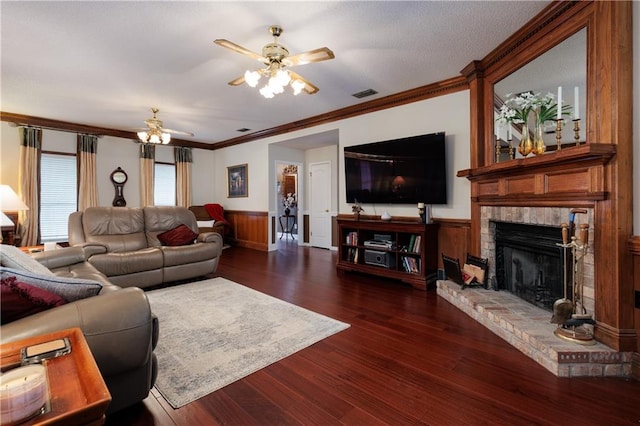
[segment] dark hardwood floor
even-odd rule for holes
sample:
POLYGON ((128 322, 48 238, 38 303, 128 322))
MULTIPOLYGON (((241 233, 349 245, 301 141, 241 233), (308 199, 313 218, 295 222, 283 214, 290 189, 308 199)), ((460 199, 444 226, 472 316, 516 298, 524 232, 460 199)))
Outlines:
POLYGON ((233 247, 224 251, 216 274, 300 306, 351 324, 350 328, 175 411, 155 390, 144 402, 108 417, 107 425, 226 425, 336 424, 359 425, 391 424, 470 425, 640 425, 640 383, 631 379, 605 378, 562 379, 555 376, 435 294, 435 290, 419 291, 401 283, 363 275, 337 273, 335 268, 336 252, 311 248, 299 248, 290 241, 281 243, 280 251, 269 253, 233 247))

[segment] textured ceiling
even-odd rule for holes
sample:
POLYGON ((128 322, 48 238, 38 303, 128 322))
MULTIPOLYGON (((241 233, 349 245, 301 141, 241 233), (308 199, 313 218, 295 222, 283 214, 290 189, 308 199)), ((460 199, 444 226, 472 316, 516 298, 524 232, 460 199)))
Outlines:
POLYGON ((1 111, 116 129, 129 130, 143 126, 152 106, 158 107, 165 127, 196 133, 192 141, 213 143, 239 136, 237 129, 244 128, 259 131, 457 76, 472 60, 481 59, 549 3, 524 1, 356 2, 158 2, 154 1, 114 2, 86 1, 58 2, 4 1, 0 2, 1 24, 1 111), (336 53, 334 60, 300 66, 293 69, 321 89, 318 94, 293 96, 289 92, 267 100, 247 86, 231 87, 227 82, 256 67, 256 61, 215 45, 213 39, 224 38, 259 53, 263 45, 272 40, 267 28, 276 23, 285 29, 279 41, 294 54, 324 46, 336 53), (357 100, 352 94, 371 88, 379 94, 357 100))

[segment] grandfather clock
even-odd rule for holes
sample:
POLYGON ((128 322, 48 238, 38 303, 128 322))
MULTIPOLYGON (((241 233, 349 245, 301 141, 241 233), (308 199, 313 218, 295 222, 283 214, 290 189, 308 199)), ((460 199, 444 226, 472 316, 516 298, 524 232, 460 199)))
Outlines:
POLYGON ((119 167, 111 173, 110 178, 114 186, 115 190, 115 196, 112 205, 118 207, 122 207, 126 206, 126 201, 123 195, 123 189, 124 185, 127 181, 128 177, 126 173, 119 167))

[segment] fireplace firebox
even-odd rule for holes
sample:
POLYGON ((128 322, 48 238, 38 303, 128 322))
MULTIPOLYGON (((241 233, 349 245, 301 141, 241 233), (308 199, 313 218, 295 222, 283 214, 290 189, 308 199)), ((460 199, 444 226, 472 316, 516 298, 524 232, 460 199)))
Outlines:
MULTIPOLYGON (((567 262, 564 261, 565 252, 557 245, 562 243, 561 227, 533 225, 507 222, 495 222, 495 254, 496 276, 498 289, 508 291, 534 305, 552 312, 554 302, 565 296, 564 271, 565 264, 571 264, 571 252, 567 251, 567 262)), ((567 295, 572 295, 570 277, 567 276, 567 295)))

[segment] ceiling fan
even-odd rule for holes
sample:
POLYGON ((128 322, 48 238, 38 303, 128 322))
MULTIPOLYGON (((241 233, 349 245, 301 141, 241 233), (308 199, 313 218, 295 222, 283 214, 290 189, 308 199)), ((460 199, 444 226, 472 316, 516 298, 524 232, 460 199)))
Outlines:
POLYGON ((304 90, 307 94, 316 94, 320 89, 298 74, 285 68, 332 59, 336 56, 329 48, 325 47, 290 56, 287 48, 278 43, 278 38, 284 30, 279 26, 275 25, 269 28, 270 33, 274 36, 274 41, 265 45, 262 49, 262 55, 258 54, 225 39, 216 39, 214 43, 249 57, 263 63, 267 67, 253 71, 246 70, 245 74, 229 82, 228 85, 237 86, 245 82, 252 87, 256 87, 261 77, 268 77, 268 82, 259 92, 266 98, 272 98, 276 94, 282 93, 287 85, 291 86, 296 96, 304 90))
POLYGON ((194 136, 193 133, 168 129, 163 127, 163 122, 156 117, 160 109, 153 107, 151 110, 154 116, 144 121, 148 128, 141 129, 137 134, 138 138, 144 143, 167 144, 171 141, 171 134, 177 134, 189 136, 194 136))

